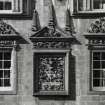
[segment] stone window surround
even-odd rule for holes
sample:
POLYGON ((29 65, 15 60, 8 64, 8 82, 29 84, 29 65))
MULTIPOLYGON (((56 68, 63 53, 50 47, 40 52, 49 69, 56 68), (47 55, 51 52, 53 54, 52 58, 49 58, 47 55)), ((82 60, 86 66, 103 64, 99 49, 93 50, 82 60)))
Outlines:
MULTIPOLYGON (((103 77, 104 76, 98 78, 97 76, 98 81, 99 80, 101 80, 102 77, 102 80, 101 82, 104 82, 101 84, 102 83, 97 84, 101 86, 98 86, 94 86, 94 83, 93 83, 96 77, 96 75, 94 78, 93 73, 94 72, 97 70, 99 71, 100 69, 100 75, 101 75, 101 71, 105 72, 104 71, 104 67, 103 69, 102 66, 102 62, 105 60, 101 60, 101 57, 100 60, 93 60, 93 53, 97 53, 95 52, 101 53, 105 52, 104 50, 100 50, 96 49, 98 50, 91 50, 90 53, 91 59, 90 57, 91 62, 90 60, 91 64, 91 89, 94 91, 105 91, 104 81, 103 81, 104 77, 103 77), (93 67, 93 62, 96 62, 94 61, 99 61, 100 63, 100 65, 102 67, 99 68, 98 69, 93 67), (104 85, 102 86, 100 85, 104 85)), ((103 72, 102 74, 103 76, 103 72)))
MULTIPOLYGON (((49 50, 51 51, 47 50, 39 50, 41 51, 36 50, 34 53, 34 58, 36 53, 38 54, 42 53, 42 54, 46 53, 53 54, 59 53, 57 54, 65 54, 65 75, 64 73, 65 77, 64 75, 65 79, 64 80, 65 84, 64 82, 65 90, 61 91, 41 91, 37 89, 34 88, 34 94, 32 94, 37 96, 40 95, 38 96, 42 95, 40 96, 47 95, 68 95, 69 94, 68 90, 69 92, 68 88, 69 89, 68 85, 70 85, 68 83, 69 79, 68 81, 69 68, 69 64, 68 66, 69 62, 69 56, 70 50, 49 50)), ((35 59, 34 61, 34 75, 35 73, 34 78, 34 87, 38 87, 38 83, 35 83, 38 81, 38 77, 35 76, 37 71, 38 74, 38 69, 35 68, 37 68, 36 65, 38 64, 35 64, 35 59)))
POLYGON ((104 44, 105 40, 105 34, 103 33, 98 32, 100 33, 93 33, 95 32, 91 33, 84 33, 85 38, 87 39, 86 44, 88 46, 89 52, 89 57, 88 55, 89 59, 88 57, 89 61, 88 64, 89 62, 89 71, 90 69, 89 74, 90 74, 89 77, 89 82, 88 93, 90 94, 94 94, 92 95, 97 94, 105 94, 105 93, 104 90, 105 92, 105 87, 100 87, 96 88, 98 87, 93 87, 92 77, 93 79, 92 74, 92 65, 93 67, 92 62, 92 53, 95 52, 101 52, 105 51, 105 42, 104 44))
POLYGON ((22 12, 22 0, 5 0, 7 1, 0 0, 1 4, 4 4, 0 6, 3 6, 1 10, 0 9, 0 14, 21 14, 22 12), (11 3, 10 7, 11 5, 11 9, 7 10, 8 9, 5 10, 6 7, 4 7, 5 2, 11 2, 11 3))
MULTIPOLYGON (((96 14, 96 13, 105 13, 104 11, 104 4, 102 4, 103 5, 103 8, 102 9, 94 9, 93 6, 94 5, 93 0, 91 1, 90 0, 83 0, 83 10, 80 11, 78 8, 78 7, 80 7, 78 2, 79 0, 74 0, 73 2, 74 2, 73 5, 74 6, 73 12, 74 11, 73 14, 75 14, 75 15, 78 14, 78 15, 81 14, 81 15, 84 14, 85 15, 85 14, 89 14, 90 16, 91 14, 96 14), (76 5, 76 6, 75 6, 76 5)), ((80 5, 82 5, 82 3, 80 3, 80 5)), ((81 1, 81 0, 80 0, 81 1)))
POLYGON ((11 80, 11 87, 5 87, 7 88, 3 87, 4 88, 0 87, 1 88, 0 90, 0 94, 8 95, 11 94, 16 94, 17 90, 17 56, 16 56, 18 51, 19 51, 20 48, 19 43, 23 43, 21 44, 25 43, 25 41, 15 29, 10 25, 6 23, 2 20, 0 22, 1 29, 0 34, 0 49, 1 51, 4 50, 12 49, 10 50, 11 52, 11 65, 8 67, 12 70, 10 78, 11 80))
POLYGON ((12 10, 4 10, 0 11, 0 18, 13 19, 28 19, 26 18, 31 19, 32 17, 34 6, 34 0, 13 0, 16 1, 17 3, 16 4, 18 5, 15 6, 15 3, 13 3, 12 10), (20 3, 17 2, 18 1, 20 1, 20 3), (20 4, 20 8, 19 5, 19 3, 20 4))
POLYGON ((10 74, 10 80, 11 86, 1 87, 0 88, 0 94, 16 94, 16 82, 17 84, 16 80, 17 82, 16 75, 16 51, 15 46, 6 46, 8 47, 2 46, 3 47, 0 46, 2 52, 5 48, 5 50, 12 50, 10 51, 11 53, 11 61, 10 74))

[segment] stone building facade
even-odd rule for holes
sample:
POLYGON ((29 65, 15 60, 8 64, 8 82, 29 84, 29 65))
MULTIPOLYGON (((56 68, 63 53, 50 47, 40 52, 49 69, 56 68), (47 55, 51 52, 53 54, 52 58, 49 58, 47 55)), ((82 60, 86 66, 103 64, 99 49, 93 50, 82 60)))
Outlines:
MULTIPOLYGON (((28 0, 16 0, 7 0, 8 2, 11 1, 8 7, 7 5, 8 10, 6 10, 6 6, 4 9, 6 12, 4 13, 3 9, 0 9, 1 13, 0 28, 0 105, 105 105, 104 75, 105 41, 104 37, 105 32, 104 5, 104 0, 100 4, 100 0, 96 0, 97 2, 92 1, 98 5, 98 4, 102 5, 101 9, 97 6, 89 7, 89 0, 84 0, 86 2, 82 3, 82 0, 28 0), (93 9, 88 10, 84 10, 90 7, 93 9), (15 12, 8 11, 11 10, 11 7, 15 12), (87 1, 88 3, 85 5, 87 1), (14 6, 10 6, 14 4, 14 6), (85 4, 82 6, 80 5, 85 4)), ((6 4, 0 0, 1 8, 3 3, 6 4)))

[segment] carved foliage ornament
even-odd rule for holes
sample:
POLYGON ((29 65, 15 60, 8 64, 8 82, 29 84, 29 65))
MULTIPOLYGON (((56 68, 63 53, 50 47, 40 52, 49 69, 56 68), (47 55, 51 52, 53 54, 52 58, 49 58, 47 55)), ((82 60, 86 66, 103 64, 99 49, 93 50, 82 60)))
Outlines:
POLYGON ((39 62, 40 60, 38 67, 40 72, 39 75, 40 73, 39 79, 40 83, 39 81, 39 86, 41 91, 60 91, 64 90, 64 70, 65 66, 64 68, 65 63, 64 58, 65 57, 61 56, 56 57, 58 56, 53 57, 43 56, 44 57, 40 57, 39 62))
POLYGON ((16 32, 14 28, 13 30, 13 27, 11 25, 7 24, 1 20, 0 21, 0 34, 16 34, 18 32, 16 32))
POLYGON ((70 46, 70 42, 34 42, 34 48, 70 48, 71 44, 70 46))
POLYGON ((89 33, 105 33, 105 18, 101 18, 95 21, 95 22, 91 24, 88 30, 89 33))

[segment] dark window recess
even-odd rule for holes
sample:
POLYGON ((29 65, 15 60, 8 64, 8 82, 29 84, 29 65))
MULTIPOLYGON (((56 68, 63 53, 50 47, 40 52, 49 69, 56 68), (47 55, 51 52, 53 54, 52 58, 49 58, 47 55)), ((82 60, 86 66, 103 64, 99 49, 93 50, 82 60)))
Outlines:
POLYGON ((6 52, 5 54, 4 52, 4 60, 11 60, 11 53, 10 52, 6 52))
POLYGON ((3 78, 3 70, 0 70, 0 78, 3 78))
POLYGON ((94 52, 93 59, 94 60, 99 60, 100 58, 100 52, 94 52))
POLYGON ((11 60, 11 51, 2 51, 4 52, 0 52, 0 87, 5 87, 10 86, 10 74, 11 60))
MULTIPOLYGON (((35 0, 23 0, 23 12, 20 16, 19 14, 19 18, 32 18, 34 9, 34 4, 35 6, 34 1, 35 0)), ((18 16, 17 17, 18 19, 18 16)))
POLYGON ((12 2, 5 1, 3 2, 0 1, 0 10, 11 10, 12 8, 12 2))
POLYGON ((10 78, 10 70, 5 70, 4 73, 4 78, 10 78))
POLYGON ((12 8, 12 3, 10 2, 5 2, 5 5, 4 10, 11 10, 12 8))
POLYGON ((102 60, 105 60, 105 52, 103 52, 102 55, 102 60))
POLYGON ((0 79, 0 87, 3 87, 3 79, 0 79))
MULTIPOLYGON (((18 18, 20 19, 23 18, 21 19, 26 18, 30 18, 31 20, 33 13, 34 7, 35 3, 34 5, 34 0, 22 0, 22 7, 21 5, 22 8, 17 7, 15 8, 14 9, 12 8, 15 7, 11 5, 13 5, 12 2, 6 2, 8 1, 4 2, 0 1, 0 10, 1 10, 0 14, 0 18, 5 18, 3 17, 8 18, 13 18, 11 19, 15 18, 13 19, 18 18), (8 10, 6 11, 11 10, 12 10, 13 9, 13 10, 13 12, 11 13, 7 12, 9 13, 3 13, 2 10, 8 10)), ((18 1, 20 2, 21 0, 18 1)))
POLYGON ((101 73, 102 75, 102 70, 94 70, 93 73, 93 78, 100 78, 101 73))
POLYGON ((93 64, 92 62, 92 75, 93 73, 92 77, 93 81, 92 79, 93 82, 93 85, 91 86, 96 87, 105 87, 105 52, 100 52, 102 51, 98 52, 93 52, 92 56, 93 54, 92 60, 93 64))
POLYGON ((11 67, 11 61, 4 61, 4 68, 8 68, 7 69, 11 67))
POLYGON ((100 67, 100 61, 93 61, 93 68, 95 69, 99 69, 100 67))
POLYGON ((83 11, 83 0, 79 0, 78 3, 78 7, 79 11, 83 11))
POLYGON ((0 52, 0 60, 4 59, 3 58, 3 54, 4 53, 0 52))
POLYGON ((93 79, 93 86, 95 86, 99 87, 100 85, 100 79, 93 79))
POLYGON ((0 61, 0 69, 2 69, 2 61, 0 61))
POLYGON ((4 88, 6 86, 10 86, 10 79, 4 79, 4 88))
POLYGON ((96 12, 100 12, 100 9, 103 13, 105 9, 105 0, 73 0, 74 4, 74 12, 77 13, 88 13, 93 12, 91 13, 96 12))
POLYGON ((3 2, 0 2, 0 10, 3 10, 3 2))

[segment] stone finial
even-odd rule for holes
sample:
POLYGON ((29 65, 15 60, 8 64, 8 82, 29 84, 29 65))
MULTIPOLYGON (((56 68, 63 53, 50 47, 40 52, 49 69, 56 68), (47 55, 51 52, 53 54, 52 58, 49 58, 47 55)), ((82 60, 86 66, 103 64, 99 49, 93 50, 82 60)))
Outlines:
POLYGON ((70 9, 69 4, 70 6, 69 0, 67 0, 66 11, 66 20, 65 31, 71 34, 71 36, 74 32, 74 26, 72 17, 70 11, 70 9))
POLYGON ((52 33, 53 32, 55 31, 55 27, 57 24, 56 15, 54 7, 52 0, 49 1, 51 1, 49 5, 49 12, 50 10, 49 16, 49 20, 48 25, 52 33))
POLYGON ((35 1, 35 6, 33 14, 33 20, 32 27, 32 31, 36 32, 37 31, 41 29, 39 17, 38 13, 36 9, 36 0, 35 1))

